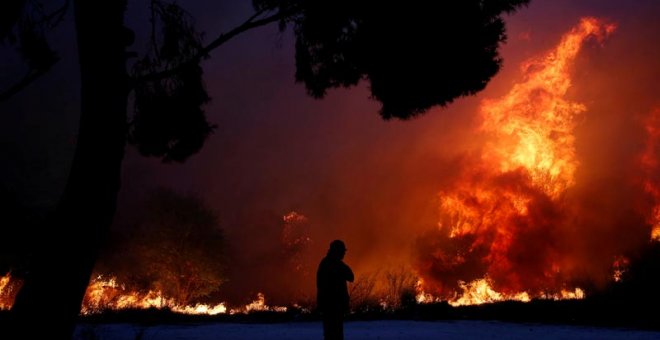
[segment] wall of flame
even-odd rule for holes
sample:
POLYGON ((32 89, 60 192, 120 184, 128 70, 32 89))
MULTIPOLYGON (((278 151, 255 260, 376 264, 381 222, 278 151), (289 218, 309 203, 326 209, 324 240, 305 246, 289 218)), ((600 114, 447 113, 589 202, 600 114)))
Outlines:
MULTIPOLYGON (((615 25, 593 17, 584 17, 579 24, 563 36, 557 46, 546 53, 523 62, 521 66, 521 77, 504 96, 498 99, 484 99, 480 107, 480 122, 474 131, 483 139, 478 147, 458 160, 460 170, 453 182, 439 193, 439 224, 418 240, 418 270, 425 283, 423 290, 460 303, 475 303, 506 298, 524 300, 535 297, 568 297, 584 294, 579 286, 600 287, 612 280, 614 264, 621 257, 634 252, 657 235, 658 182, 657 177, 657 119, 654 110, 638 126, 646 140, 643 148, 638 147, 635 153, 640 161, 629 160, 617 166, 616 172, 624 171, 629 178, 601 178, 601 183, 580 174, 581 167, 594 166, 583 161, 578 150, 578 126, 597 113, 568 92, 575 86, 572 80, 580 50, 590 43, 601 45, 615 30, 615 25), (608 185, 605 191, 600 185, 608 185), (622 190, 618 195, 613 190, 622 190)), ((578 86, 592 86, 587 80, 578 86)), ((612 147, 610 141, 600 147, 612 147)))

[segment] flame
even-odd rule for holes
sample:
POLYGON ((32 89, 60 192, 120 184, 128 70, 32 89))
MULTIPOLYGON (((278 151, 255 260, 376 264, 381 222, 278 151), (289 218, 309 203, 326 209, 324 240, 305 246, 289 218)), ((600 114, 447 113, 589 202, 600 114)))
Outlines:
POLYGON ((623 277, 625 273, 628 269, 630 262, 628 258, 621 256, 616 258, 613 264, 613 281, 618 282, 622 281, 623 277))
MULTIPOLYGON (((265 303, 266 298, 263 293, 257 293, 257 299, 242 307, 228 309, 224 302, 216 304, 205 304, 199 303, 192 305, 184 305, 177 302, 172 298, 168 298, 159 291, 150 290, 146 292, 130 291, 124 285, 117 282, 116 278, 97 275, 87 287, 81 308, 80 315, 87 315, 101 313, 105 311, 128 309, 147 309, 154 308, 158 309, 167 308, 175 313, 197 315, 233 314, 270 311, 271 312, 286 312, 288 307, 278 306, 270 306, 265 303)), ((13 279, 9 273, 0 278, 0 310, 6 310, 11 309, 17 292, 23 281, 13 279)))
POLYGON ((22 281, 16 279, 11 276, 11 273, 8 273, 1 277, 0 278, 0 310, 8 310, 12 307, 15 300, 16 296, 22 285, 22 281))
POLYGON ((11 279, 11 277, 9 273, 6 274, 6 275, 0 278, 0 297, 2 297, 0 300, 0 310, 9 309, 13 303, 9 303, 4 296, 8 295, 6 291, 8 285, 11 279))
MULTIPOLYGON (((615 26, 602 23, 594 18, 583 18, 579 25, 564 37, 556 49, 539 59, 525 62, 521 68, 526 72, 526 79, 522 82, 514 85, 510 92, 502 98, 495 100, 484 100, 481 107, 482 124, 481 130, 492 138, 486 148, 490 151, 484 155, 484 161, 490 165, 497 165, 499 169, 493 169, 500 174, 524 169, 534 186, 540 189, 555 200, 575 182, 575 172, 578 165, 575 154, 575 138, 573 134, 577 116, 587 109, 583 104, 570 101, 564 98, 571 85, 569 71, 572 63, 586 38, 593 36, 601 40, 613 31, 615 26)), ((522 197, 508 197, 518 213, 525 214, 528 200, 522 197)))
POLYGON ((178 303, 173 299, 165 296, 159 291, 154 291, 140 292, 127 290, 124 285, 118 283, 114 277, 105 278, 101 274, 91 281, 87 289, 81 310, 81 314, 85 315, 103 312, 109 310, 163 308, 167 308, 174 312, 184 314, 198 314, 213 315, 229 313, 233 314, 270 311, 273 312, 286 312, 288 307, 276 306, 270 306, 265 303, 266 299, 264 294, 260 292, 257 295, 257 299, 244 306, 235 308, 228 309, 224 302, 219 303, 214 305, 210 304, 183 305, 178 303))
MULTIPOLYGON (((444 299, 454 306, 478 304, 507 300, 529 301, 533 299, 582 299, 585 291, 566 282, 560 250, 552 247, 540 256, 530 259, 522 258, 534 245, 521 245, 524 234, 556 242, 552 229, 565 218, 560 211, 565 208, 567 192, 576 184, 576 172, 580 165, 576 155, 574 131, 587 107, 566 97, 571 85, 571 66, 586 40, 592 38, 602 42, 616 27, 594 18, 585 18, 562 38, 559 44, 545 55, 525 62, 521 67, 525 77, 502 98, 483 100, 479 113, 479 130, 485 141, 479 154, 465 158, 466 165, 453 186, 442 191, 439 196, 440 219, 438 229, 442 235, 420 273, 424 273, 416 285, 418 303, 436 302, 444 299), (466 265, 479 268, 477 276, 465 272, 466 265), (525 261, 534 262, 534 270, 522 269, 525 261), (449 272, 447 280, 441 277, 449 272)), ((268 311, 285 312, 288 308, 267 305, 265 295, 259 292, 256 299, 244 306, 230 308, 224 303, 183 305, 159 291, 131 291, 112 277, 99 276, 90 281, 80 313, 87 314, 131 308, 168 308, 175 312, 189 314, 231 314, 268 311)), ((639 164, 643 174, 643 187, 651 199, 653 207, 647 221, 652 227, 650 237, 660 242, 660 156, 660 107, 653 111, 644 125, 648 136, 639 164)), ((283 216, 284 227, 280 236, 286 254, 298 254, 310 245, 307 218, 295 211, 283 216)), ((10 309, 17 289, 13 282, 18 282, 8 274, 0 278, 0 309, 10 309)), ((626 269, 628 259, 618 258, 613 265, 613 281, 619 281, 626 269)), ((291 264, 295 272, 302 272, 305 268, 299 257, 291 256, 291 264)))
POLYGON ((227 309, 224 302, 213 305, 204 304, 184 305, 177 303, 174 299, 166 297, 159 291, 150 290, 146 292, 128 291, 125 286, 118 283, 114 277, 105 278, 102 274, 91 281, 87 288, 81 309, 83 315, 98 313, 108 310, 135 309, 162 308, 168 308, 174 312, 185 314, 202 314, 213 315, 226 313, 227 309))
POLYGON ((660 241, 660 207, 656 207, 655 209, 655 213, 654 220, 657 222, 652 230, 651 236, 652 240, 659 241, 660 241))
POLYGON ((292 211, 282 217, 284 223, 281 234, 281 241, 284 247, 284 252, 292 268, 296 272, 303 272, 307 269, 306 264, 302 255, 300 254, 310 247, 312 240, 309 236, 309 221, 307 217, 295 211, 292 211))
POLYGON ((567 290, 558 287, 565 287, 559 250, 551 246, 529 259, 529 255, 537 252, 529 238, 552 245, 560 243, 559 236, 553 234, 553 227, 561 221, 566 191, 575 185, 575 174, 579 164, 576 157, 574 129, 586 106, 568 99, 566 95, 571 85, 570 73, 572 64, 586 40, 593 37, 601 41, 615 30, 615 26, 594 18, 583 18, 577 26, 563 36, 558 46, 541 57, 523 63, 524 80, 514 85, 502 98, 483 101, 480 108, 480 125, 478 131, 486 138, 480 155, 468 157, 462 172, 452 187, 441 192, 439 200, 440 220, 435 240, 425 240, 431 245, 421 264, 423 273, 427 273, 425 288, 440 294, 454 305, 472 304, 504 300, 528 301, 533 297, 558 298, 582 297, 584 293, 578 288, 567 290), (465 276, 472 276, 465 283, 465 276))
MULTIPOLYGON (((532 300, 527 292, 521 292, 514 294, 503 294, 498 292, 492 288, 490 280, 486 278, 483 278, 467 283, 460 281, 459 285, 462 290, 462 294, 457 294, 453 297, 447 300, 449 304, 455 307, 459 306, 479 304, 490 303, 508 300, 514 300, 524 302, 528 302, 532 300)), ((556 294, 542 294, 537 297, 541 299, 561 300, 572 299, 585 299, 585 293, 581 288, 576 288, 572 291, 563 289, 556 294)), ((431 303, 441 301, 441 299, 423 290, 423 280, 419 279, 417 286, 417 292, 416 299, 417 303, 431 303)))
POLYGON ((257 299, 252 301, 251 303, 241 308, 231 310, 230 314, 242 313, 259 312, 269 311, 280 312, 286 312, 288 307, 274 306, 270 306, 266 305, 265 300, 265 295, 260 292, 257 295, 257 299))
POLYGON ((415 284, 416 295, 416 299, 417 303, 429 303, 436 302, 440 301, 440 299, 435 297, 431 294, 425 291, 424 288, 424 280, 420 277, 415 284))
MULTIPOLYGON (((187 314, 199 314, 212 315, 230 313, 229 314, 259 312, 286 312, 288 307, 267 305, 265 294, 258 293, 257 298, 250 303, 243 306, 234 306, 230 309, 225 302, 207 304, 203 303, 187 304, 159 290, 133 290, 134 285, 129 285, 119 282, 116 277, 109 275, 95 274, 87 286, 80 310, 80 315, 87 315, 126 309, 166 309, 176 313, 187 314)), ((291 212, 283 216, 284 225, 282 235, 282 241, 287 258, 295 258, 307 247, 311 240, 307 235, 308 229, 308 218, 296 212, 291 212)), ((12 308, 16 295, 22 284, 22 280, 15 278, 9 273, 0 277, 0 310, 12 308)), ((304 263, 291 260, 292 268, 296 273, 306 271, 304 263)), ((293 278, 291 276, 287 276, 289 281, 293 278)))
POLYGON ((193 306, 174 306, 173 311, 183 314, 189 314, 202 315, 200 314, 211 315, 223 314, 227 313, 227 309, 224 303, 220 303, 215 305, 201 304, 197 304, 193 306))
MULTIPOLYGON (((459 297, 449 300, 448 303, 453 306, 471 305, 478 304, 489 303, 507 300, 512 300, 524 302, 531 301, 530 295, 526 292, 521 292, 513 294, 503 294, 498 292, 492 288, 490 280, 486 278, 473 281, 469 283, 461 282, 460 285, 463 291, 459 297)), ((545 294, 537 295, 541 299, 561 300, 572 299, 583 299, 585 295, 583 290, 576 287, 573 291, 561 289, 557 294, 545 294)))
POLYGON ((654 206, 651 213, 647 219, 648 223, 652 226, 651 239, 656 241, 660 241, 660 152, 660 107, 656 107, 645 120, 644 125, 647 135, 647 137, 644 150, 640 158, 640 164, 644 179, 643 184, 644 190, 649 194, 653 201, 654 206))
POLYGON ((512 295, 507 295, 499 293, 492 288, 489 280, 484 278, 468 283, 460 282, 459 285, 463 291, 460 297, 448 301, 450 305, 456 306, 478 304, 507 300, 516 300, 524 302, 529 302, 531 297, 525 292, 519 293, 512 295))

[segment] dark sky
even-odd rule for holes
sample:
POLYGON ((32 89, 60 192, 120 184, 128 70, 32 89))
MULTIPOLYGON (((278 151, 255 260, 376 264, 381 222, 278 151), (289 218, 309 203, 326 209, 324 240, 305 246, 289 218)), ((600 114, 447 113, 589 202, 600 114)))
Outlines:
MULTIPOLYGON (((282 215, 293 210, 308 216, 320 254, 332 238, 345 238, 349 249, 347 260, 359 267, 377 259, 382 262, 404 262, 416 231, 436 223, 436 196, 452 169, 452 158, 469 148, 472 141, 470 128, 481 99, 501 96, 519 74, 518 63, 551 47, 583 16, 602 17, 618 24, 617 32, 600 49, 587 52, 576 75, 578 84, 589 84, 575 91, 593 107, 621 108, 634 115, 658 104, 657 80, 660 76, 658 43, 660 2, 653 0, 532 0, 530 6, 507 18, 509 42, 502 47, 503 69, 478 96, 460 99, 446 109, 435 108, 422 117, 409 121, 382 121, 377 114, 379 106, 369 99, 364 83, 355 88, 330 91, 323 101, 307 97, 303 85, 294 83, 293 37, 290 30, 282 33, 273 25, 245 33, 214 51, 211 58, 203 64, 208 91, 214 100, 205 108, 209 121, 219 126, 201 151, 183 164, 166 164, 139 156, 133 148, 127 147, 118 214, 126 214, 151 187, 164 186, 199 195, 218 212, 226 229, 241 228, 252 216, 267 213, 282 215)), ((8 103, 0 103, 0 185, 18 194, 26 204, 42 207, 54 204, 62 190, 75 143, 78 114, 78 83, 70 17, 53 35, 53 44, 63 58, 50 73, 8 103)), ((200 29, 207 32, 206 42, 250 16, 250 1, 218 1, 185 1, 185 6, 196 19, 200 29)), ((619 116, 589 110, 587 124, 592 124, 583 147, 592 148, 591 141, 615 139, 620 131, 611 127, 619 116)), ((1 47, 0 84, 9 84, 24 69, 10 48, 1 47)), ((139 32, 144 31, 141 2, 130 1, 128 24, 139 32)), ((606 166, 615 160, 591 157, 606 166)), ((142 50, 139 42, 133 48, 142 50)))

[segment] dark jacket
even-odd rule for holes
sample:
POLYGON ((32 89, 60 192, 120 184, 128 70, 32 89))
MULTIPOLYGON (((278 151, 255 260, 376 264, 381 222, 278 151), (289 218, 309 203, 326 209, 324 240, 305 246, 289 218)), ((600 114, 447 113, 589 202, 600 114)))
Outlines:
POLYGON ((341 259, 328 255, 321 262, 318 268, 317 275, 317 306, 322 313, 343 313, 348 311, 349 303, 349 296, 347 286, 347 281, 353 282, 354 275, 351 269, 341 259))

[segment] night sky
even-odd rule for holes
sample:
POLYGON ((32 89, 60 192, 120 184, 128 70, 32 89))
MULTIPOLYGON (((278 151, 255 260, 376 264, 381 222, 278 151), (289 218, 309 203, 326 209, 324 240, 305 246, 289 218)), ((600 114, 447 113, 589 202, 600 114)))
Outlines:
MULTIPOLYGON (((585 166, 579 175, 597 184, 616 177, 617 165, 627 160, 640 143, 633 125, 634 115, 646 113, 659 104, 657 81, 660 77, 660 20, 660 2, 653 0, 532 0, 529 6, 506 18, 509 41, 502 47, 503 67, 483 92, 473 97, 459 99, 446 108, 436 108, 411 121, 383 121, 377 113, 380 105, 370 100, 364 83, 352 89, 332 90, 322 101, 308 97, 302 84, 294 84, 293 36, 290 30, 280 34, 275 24, 245 33, 212 52, 211 58, 203 63, 205 80, 212 101, 206 108, 208 120, 218 126, 201 151, 183 164, 167 164, 140 156, 131 146, 127 146, 117 218, 117 227, 151 188, 163 186, 202 197, 218 214, 229 238, 247 248, 270 241, 256 238, 247 245, 243 231, 263 217, 296 211, 308 217, 315 249, 312 261, 318 261, 331 239, 344 238, 349 249, 346 260, 359 271, 372 267, 373 263, 406 263, 417 232, 437 224, 437 194, 455 170, 454 160, 470 148, 476 111, 481 99, 500 97, 520 75, 519 62, 553 47, 561 36, 585 16, 599 17, 617 24, 617 31, 600 46, 594 42, 579 56, 574 74, 574 87, 569 94, 589 107, 577 131, 577 149, 585 166)), ((0 186, 16 194, 24 204, 44 210, 56 203, 64 185, 75 144, 79 104, 77 62, 73 50, 72 15, 52 35, 53 46, 62 58, 50 73, 8 102, 0 103, 0 186)), ((251 2, 219 1, 184 1, 208 41, 243 21, 251 12, 251 2)), ((0 81, 3 87, 22 75, 24 67, 10 47, 1 46, 0 81)), ((128 26, 136 30, 139 38, 132 48, 142 52, 145 25, 141 1, 129 1, 128 26)))

